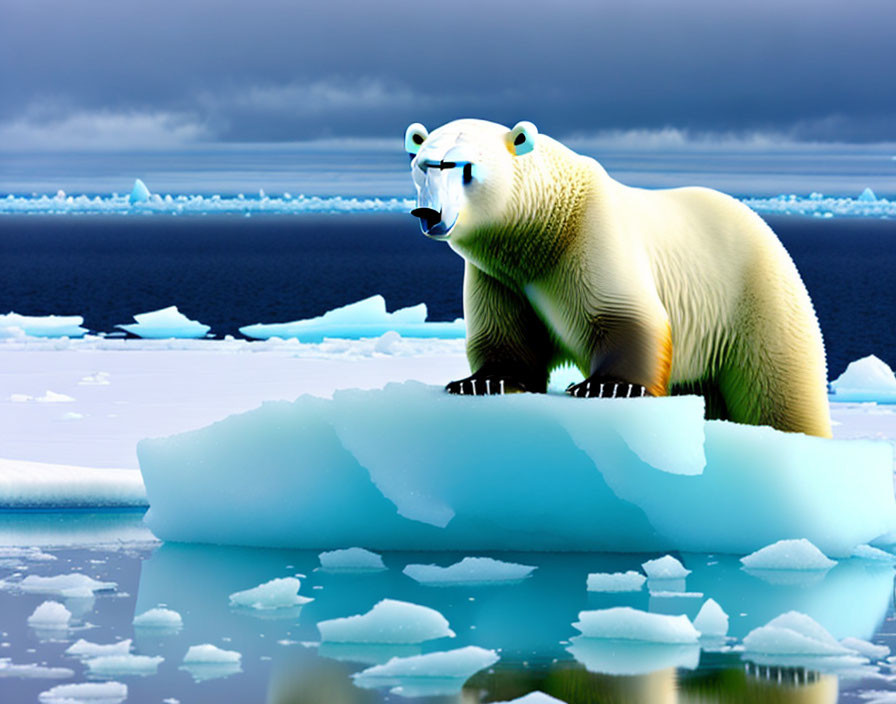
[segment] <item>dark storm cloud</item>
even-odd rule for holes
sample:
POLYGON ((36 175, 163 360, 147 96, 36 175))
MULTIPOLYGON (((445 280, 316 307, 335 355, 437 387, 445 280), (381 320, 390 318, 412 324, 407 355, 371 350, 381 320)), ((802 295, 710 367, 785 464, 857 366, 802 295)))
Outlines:
POLYGON ((697 0, 567 1, 540 4, 459 0, 364 3, 348 0, 309 3, 265 0, 239 4, 204 0, 160 0, 154 3, 53 0, 6 0, 0 13, 0 133, 8 140, 41 140, 93 125, 91 145, 101 144, 105 133, 113 143, 141 131, 149 143, 169 139, 299 140, 333 136, 390 136, 417 120, 433 125, 461 116, 477 116, 509 123, 525 118, 558 135, 616 129, 673 127, 700 132, 769 131, 799 139, 892 141, 896 119, 896 98, 891 70, 896 63, 896 4, 888 0, 860 0, 848 3, 807 1, 734 3, 697 0))

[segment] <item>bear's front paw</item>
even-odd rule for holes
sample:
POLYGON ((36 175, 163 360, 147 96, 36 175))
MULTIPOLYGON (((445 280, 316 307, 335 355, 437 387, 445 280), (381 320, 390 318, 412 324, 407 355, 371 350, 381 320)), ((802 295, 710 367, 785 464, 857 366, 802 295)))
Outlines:
POLYGON ((511 377, 499 375, 474 376, 451 382, 445 386, 447 393, 459 395, 500 395, 512 393, 522 393, 528 391, 524 384, 511 377))
POLYGON ((570 384, 565 391, 568 395, 585 398, 627 398, 649 396, 651 395, 646 388, 638 384, 612 380, 589 380, 575 384, 570 384))

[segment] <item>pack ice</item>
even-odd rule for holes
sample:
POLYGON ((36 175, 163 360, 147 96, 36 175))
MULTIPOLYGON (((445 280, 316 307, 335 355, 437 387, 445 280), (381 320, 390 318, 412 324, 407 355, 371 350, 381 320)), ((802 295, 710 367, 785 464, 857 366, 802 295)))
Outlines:
POLYGON ((380 294, 331 310, 318 317, 279 324, 255 324, 239 328, 240 333, 252 339, 295 338, 304 343, 322 342, 325 337, 348 338, 364 338, 379 337, 390 331, 395 331, 403 337, 424 338, 464 338, 466 333, 464 321, 460 319, 450 322, 427 322, 427 308, 424 303, 399 309, 391 313, 387 312, 385 300, 380 294))
POLYGON ((747 554, 782 539, 805 537, 829 557, 842 557, 896 528, 892 478, 892 448, 887 442, 831 440, 718 421, 704 421, 701 397, 578 400, 559 395, 449 396, 440 388, 407 381, 376 390, 338 390, 331 400, 304 396, 293 402, 271 402, 200 429, 165 438, 141 440, 137 451, 150 505, 146 520, 152 531, 163 540, 322 549, 361 544, 373 549, 564 550, 661 553, 669 550, 747 554))

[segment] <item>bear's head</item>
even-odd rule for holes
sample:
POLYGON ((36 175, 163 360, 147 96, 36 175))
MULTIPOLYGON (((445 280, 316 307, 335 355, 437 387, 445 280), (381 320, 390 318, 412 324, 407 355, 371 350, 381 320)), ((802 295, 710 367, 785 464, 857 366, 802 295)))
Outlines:
POLYGON ((499 221, 504 218, 513 195, 516 160, 533 158, 539 133, 533 123, 522 121, 511 129, 486 120, 463 119, 451 122, 429 133, 423 125, 415 122, 406 129, 405 148, 411 159, 411 172, 417 192, 417 206, 411 213, 419 218, 422 232, 435 240, 457 239, 472 231, 499 221))

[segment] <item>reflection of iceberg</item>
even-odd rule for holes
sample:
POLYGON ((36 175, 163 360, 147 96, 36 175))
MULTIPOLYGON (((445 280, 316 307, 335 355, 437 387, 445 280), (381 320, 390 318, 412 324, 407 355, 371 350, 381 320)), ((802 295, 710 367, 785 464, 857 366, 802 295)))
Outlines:
POLYGON ((882 403, 896 403, 896 376, 891 368, 886 363, 875 356, 871 355, 861 359, 851 362, 843 374, 830 384, 833 393, 831 398, 836 401, 855 402, 863 402, 874 401, 882 403))
POLYGON ((583 636, 577 636, 571 639, 571 645, 566 649, 590 671, 604 674, 623 675, 644 674, 673 667, 693 670, 699 665, 700 647, 696 644, 681 644, 655 643, 588 638, 583 636))
POLYGON ((724 552, 742 554, 794 535, 808 538, 828 556, 838 557, 892 529, 896 515, 892 485, 892 447, 884 442, 830 440, 717 421, 704 422, 702 399, 695 397, 577 400, 550 394, 476 398, 449 396, 439 389, 410 382, 372 391, 340 391, 330 400, 302 397, 293 403, 275 402, 193 432, 138 443, 138 454, 151 506, 146 520, 157 536, 169 540, 324 548, 362 544, 375 549, 487 549, 724 552), (244 491, 251 473, 253 492, 244 491))
POLYGON ((210 327, 188 318, 180 312, 176 306, 170 306, 166 308, 134 315, 135 324, 124 324, 115 326, 142 338, 151 339, 187 338, 191 339, 204 337, 209 331, 210 327))
POLYGON ((331 310, 318 317, 281 324, 258 324, 241 327, 240 332, 247 337, 259 339, 280 338, 296 338, 304 343, 321 342, 325 337, 346 338, 379 337, 390 331, 395 331, 404 337, 429 338, 464 338, 466 333, 464 321, 460 319, 453 322, 426 322, 427 310, 425 303, 387 313, 384 297, 375 295, 366 299, 331 310))

